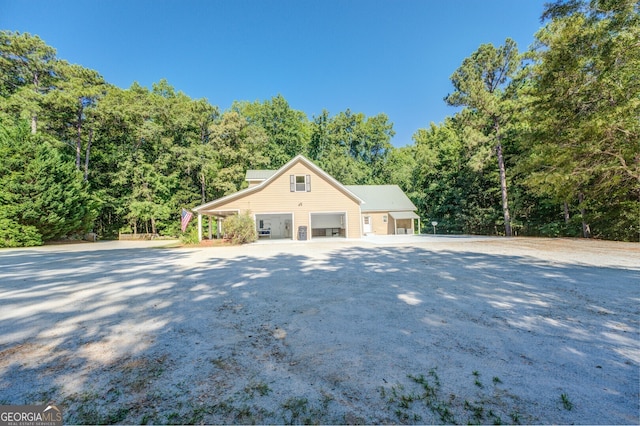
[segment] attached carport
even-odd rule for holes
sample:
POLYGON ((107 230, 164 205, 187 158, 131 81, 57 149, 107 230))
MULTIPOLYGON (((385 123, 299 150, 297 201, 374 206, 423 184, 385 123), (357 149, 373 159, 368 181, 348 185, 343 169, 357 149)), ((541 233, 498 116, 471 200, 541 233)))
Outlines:
POLYGON ((418 229, 420 229, 420 218, 417 214, 412 211, 397 211, 393 212, 389 212, 389 216, 394 220, 394 234, 414 234, 414 220, 417 219, 418 221, 418 229))
POLYGON ((256 214, 255 217, 256 228, 259 238, 284 239, 293 239, 293 213, 265 213, 263 214, 256 214))
POLYGON ((339 237, 346 238, 347 232, 347 227, 346 212, 325 212, 321 213, 310 213, 311 235, 312 238, 330 237, 339 237))
MULTIPOLYGON (((213 238, 213 218, 217 219, 216 220, 217 226, 216 234, 217 238, 221 237, 223 232, 222 228, 222 224, 225 218, 239 213, 238 210, 214 210, 208 211, 204 214, 208 219, 208 238, 211 239, 213 238)), ((203 238, 202 231, 202 220, 203 214, 198 212, 198 236, 200 242, 203 238)))

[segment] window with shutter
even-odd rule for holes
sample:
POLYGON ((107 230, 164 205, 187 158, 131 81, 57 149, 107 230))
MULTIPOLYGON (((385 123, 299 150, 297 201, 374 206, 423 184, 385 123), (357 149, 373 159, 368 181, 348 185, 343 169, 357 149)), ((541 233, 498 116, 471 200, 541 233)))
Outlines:
POLYGON ((311 184, 310 180, 311 176, 309 175, 290 175, 290 192, 311 192, 311 184))

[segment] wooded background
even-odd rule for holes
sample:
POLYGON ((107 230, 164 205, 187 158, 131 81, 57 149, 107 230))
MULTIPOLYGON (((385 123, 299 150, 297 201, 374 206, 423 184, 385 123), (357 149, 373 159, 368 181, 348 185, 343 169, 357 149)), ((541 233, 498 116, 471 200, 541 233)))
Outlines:
POLYGON ((547 5, 533 49, 522 53, 510 38, 502 46, 482 45, 451 74, 452 91, 443 100, 459 109, 444 121, 415 131, 411 146, 393 147, 393 124, 385 114, 369 116, 354 111, 325 112, 313 117, 292 108, 280 94, 262 102, 237 101, 225 112, 205 99, 191 99, 163 79, 148 89, 135 83, 127 90, 108 84, 98 72, 57 58, 55 49, 33 34, 0 31, 0 246, 31 245, 93 231, 103 238, 115 238, 119 232, 143 232, 179 235, 181 210, 242 189, 246 169, 277 169, 299 153, 305 155, 343 184, 398 184, 417 205, 424 224, 436 219, 440 233, 552 236, 581 236, 638 242, 640 235, 640 12, 638 2, 626 0, 560 1, 547 5))

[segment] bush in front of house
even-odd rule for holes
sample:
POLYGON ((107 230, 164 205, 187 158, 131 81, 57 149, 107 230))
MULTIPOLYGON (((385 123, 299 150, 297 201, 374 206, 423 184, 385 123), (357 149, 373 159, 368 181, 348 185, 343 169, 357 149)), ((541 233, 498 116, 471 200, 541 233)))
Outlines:
POLYGON ((186 231, 180 235, 180 241, 184 244, 192 245, 199 244, 199 239, 197 225, 196 226, 192 226, 188 227, 186 231))
POLYGON ((226 238, 230 239, 235 244, 243 244, 253 242, 257 240, 257 234, 255 222, 250 214, 246 213, 232 216, 226 218, 223 223, 224 231, 226 238))

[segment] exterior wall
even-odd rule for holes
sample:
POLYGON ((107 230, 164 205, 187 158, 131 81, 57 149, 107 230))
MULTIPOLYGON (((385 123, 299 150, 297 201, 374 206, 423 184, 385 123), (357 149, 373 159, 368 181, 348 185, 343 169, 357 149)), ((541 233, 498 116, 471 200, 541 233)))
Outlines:
MULTIPOLYGON (((298 226, 306 226, 308 239, 311 234, 310 213, 333 212, 346 212, 347 238, 361 238, 360 207, 357 202, 342 192, 330 182, 314 172, 301 162, 297 162, 293 165, 283 174, 269 183, 266 187, 221 205, 217 205, 213 210, 231 210, 238 209, 243 213, 249 210, 252 214, 281 213, 293 212, 293 237, 297 240, 298 226), (297 175, 311 175, 310 184, 311 192, 290 192, 290 174, 297 175)), ((206 209, 201 212, 206 215, 206 209)))
POLYGON ((388 235, 394 233, 393 221, 387 212, 363 212, 361 216, 370 216, 371 220, 372 232, 376 235, 388 235), (387 223, 384 222, 384 216, 387 216, 387 223))

